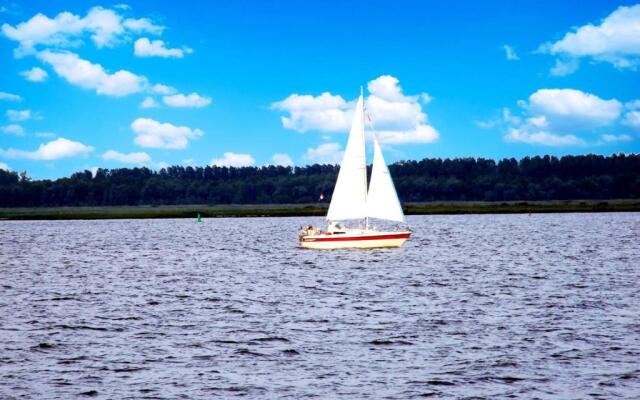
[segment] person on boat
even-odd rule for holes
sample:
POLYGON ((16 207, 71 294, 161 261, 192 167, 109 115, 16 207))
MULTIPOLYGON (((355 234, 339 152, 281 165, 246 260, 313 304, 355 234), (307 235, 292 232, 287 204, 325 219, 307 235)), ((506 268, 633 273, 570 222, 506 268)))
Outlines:
POLYGON ((343 231, 344 229, 344 227, 338 222, 331 221, 327 230, 328 232, 332 232, 343 231))

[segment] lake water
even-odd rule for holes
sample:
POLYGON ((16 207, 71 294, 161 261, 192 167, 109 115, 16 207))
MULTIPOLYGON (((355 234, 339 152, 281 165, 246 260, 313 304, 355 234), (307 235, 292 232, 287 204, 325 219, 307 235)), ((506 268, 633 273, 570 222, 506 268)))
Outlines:
POLYGON ((297 228, 309 223, 320 224, 322 218, 274 218, 183 220, 145 220, 0 222, 0 398, 69 398, 80 395, 102 398, 202 398, 241 396, 248 398, 454 398, 640 398, 640 213, 584 214, 434 216, 408 217, 415 234, 402 249, 359 251, 316 251, 297 248, 297 228))

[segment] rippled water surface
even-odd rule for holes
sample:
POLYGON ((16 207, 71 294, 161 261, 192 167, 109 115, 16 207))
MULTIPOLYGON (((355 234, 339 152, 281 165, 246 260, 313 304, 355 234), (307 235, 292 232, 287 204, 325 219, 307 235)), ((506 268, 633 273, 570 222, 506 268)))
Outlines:
POLYGON ((403 249, 363 251, 318 251, 297 249, 296 236, 299 226, 322 221, 318 218, 279 218, 184 220, 149 220, 0 222, 0 398, 68 398, 81 395, 102 398, 202 398, 244 396, 248 398, 442 398, 640 398, 640 214, 586 214, 434 216, 408 217, 415 233, 403 249))

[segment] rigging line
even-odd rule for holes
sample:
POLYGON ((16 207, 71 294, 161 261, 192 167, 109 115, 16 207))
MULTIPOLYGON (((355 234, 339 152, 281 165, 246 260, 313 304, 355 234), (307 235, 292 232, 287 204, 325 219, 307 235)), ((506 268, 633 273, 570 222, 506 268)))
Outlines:
POLYGON ((371 130, 371 135, 373 140, 377 139, 375 132, 376 132, 374 125, 373 117, 371 115, 368 111, 366 107, 364 109, 366 115, 366 119, 371 130))

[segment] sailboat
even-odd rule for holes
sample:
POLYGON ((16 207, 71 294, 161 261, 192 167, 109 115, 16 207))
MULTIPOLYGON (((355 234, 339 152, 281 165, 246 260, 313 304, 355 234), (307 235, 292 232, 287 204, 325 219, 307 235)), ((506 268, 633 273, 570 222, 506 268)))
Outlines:
POLYGON ((408 228, 394 230, 378 229, 372 225, 372 219, 405 224, 405 217, 394 185, 377 139, 374 134, 373 140, 374 154, 371 178, 367 191, 367 166, 365 148, 364 100, 362 90, 356 105, 355 114, 341 165, 326 218, 329 227, 324 231, 308 225, 300 232, 299 239, 300 246, 304 248, 321 249, 401 247, 412 234, 408 228))

